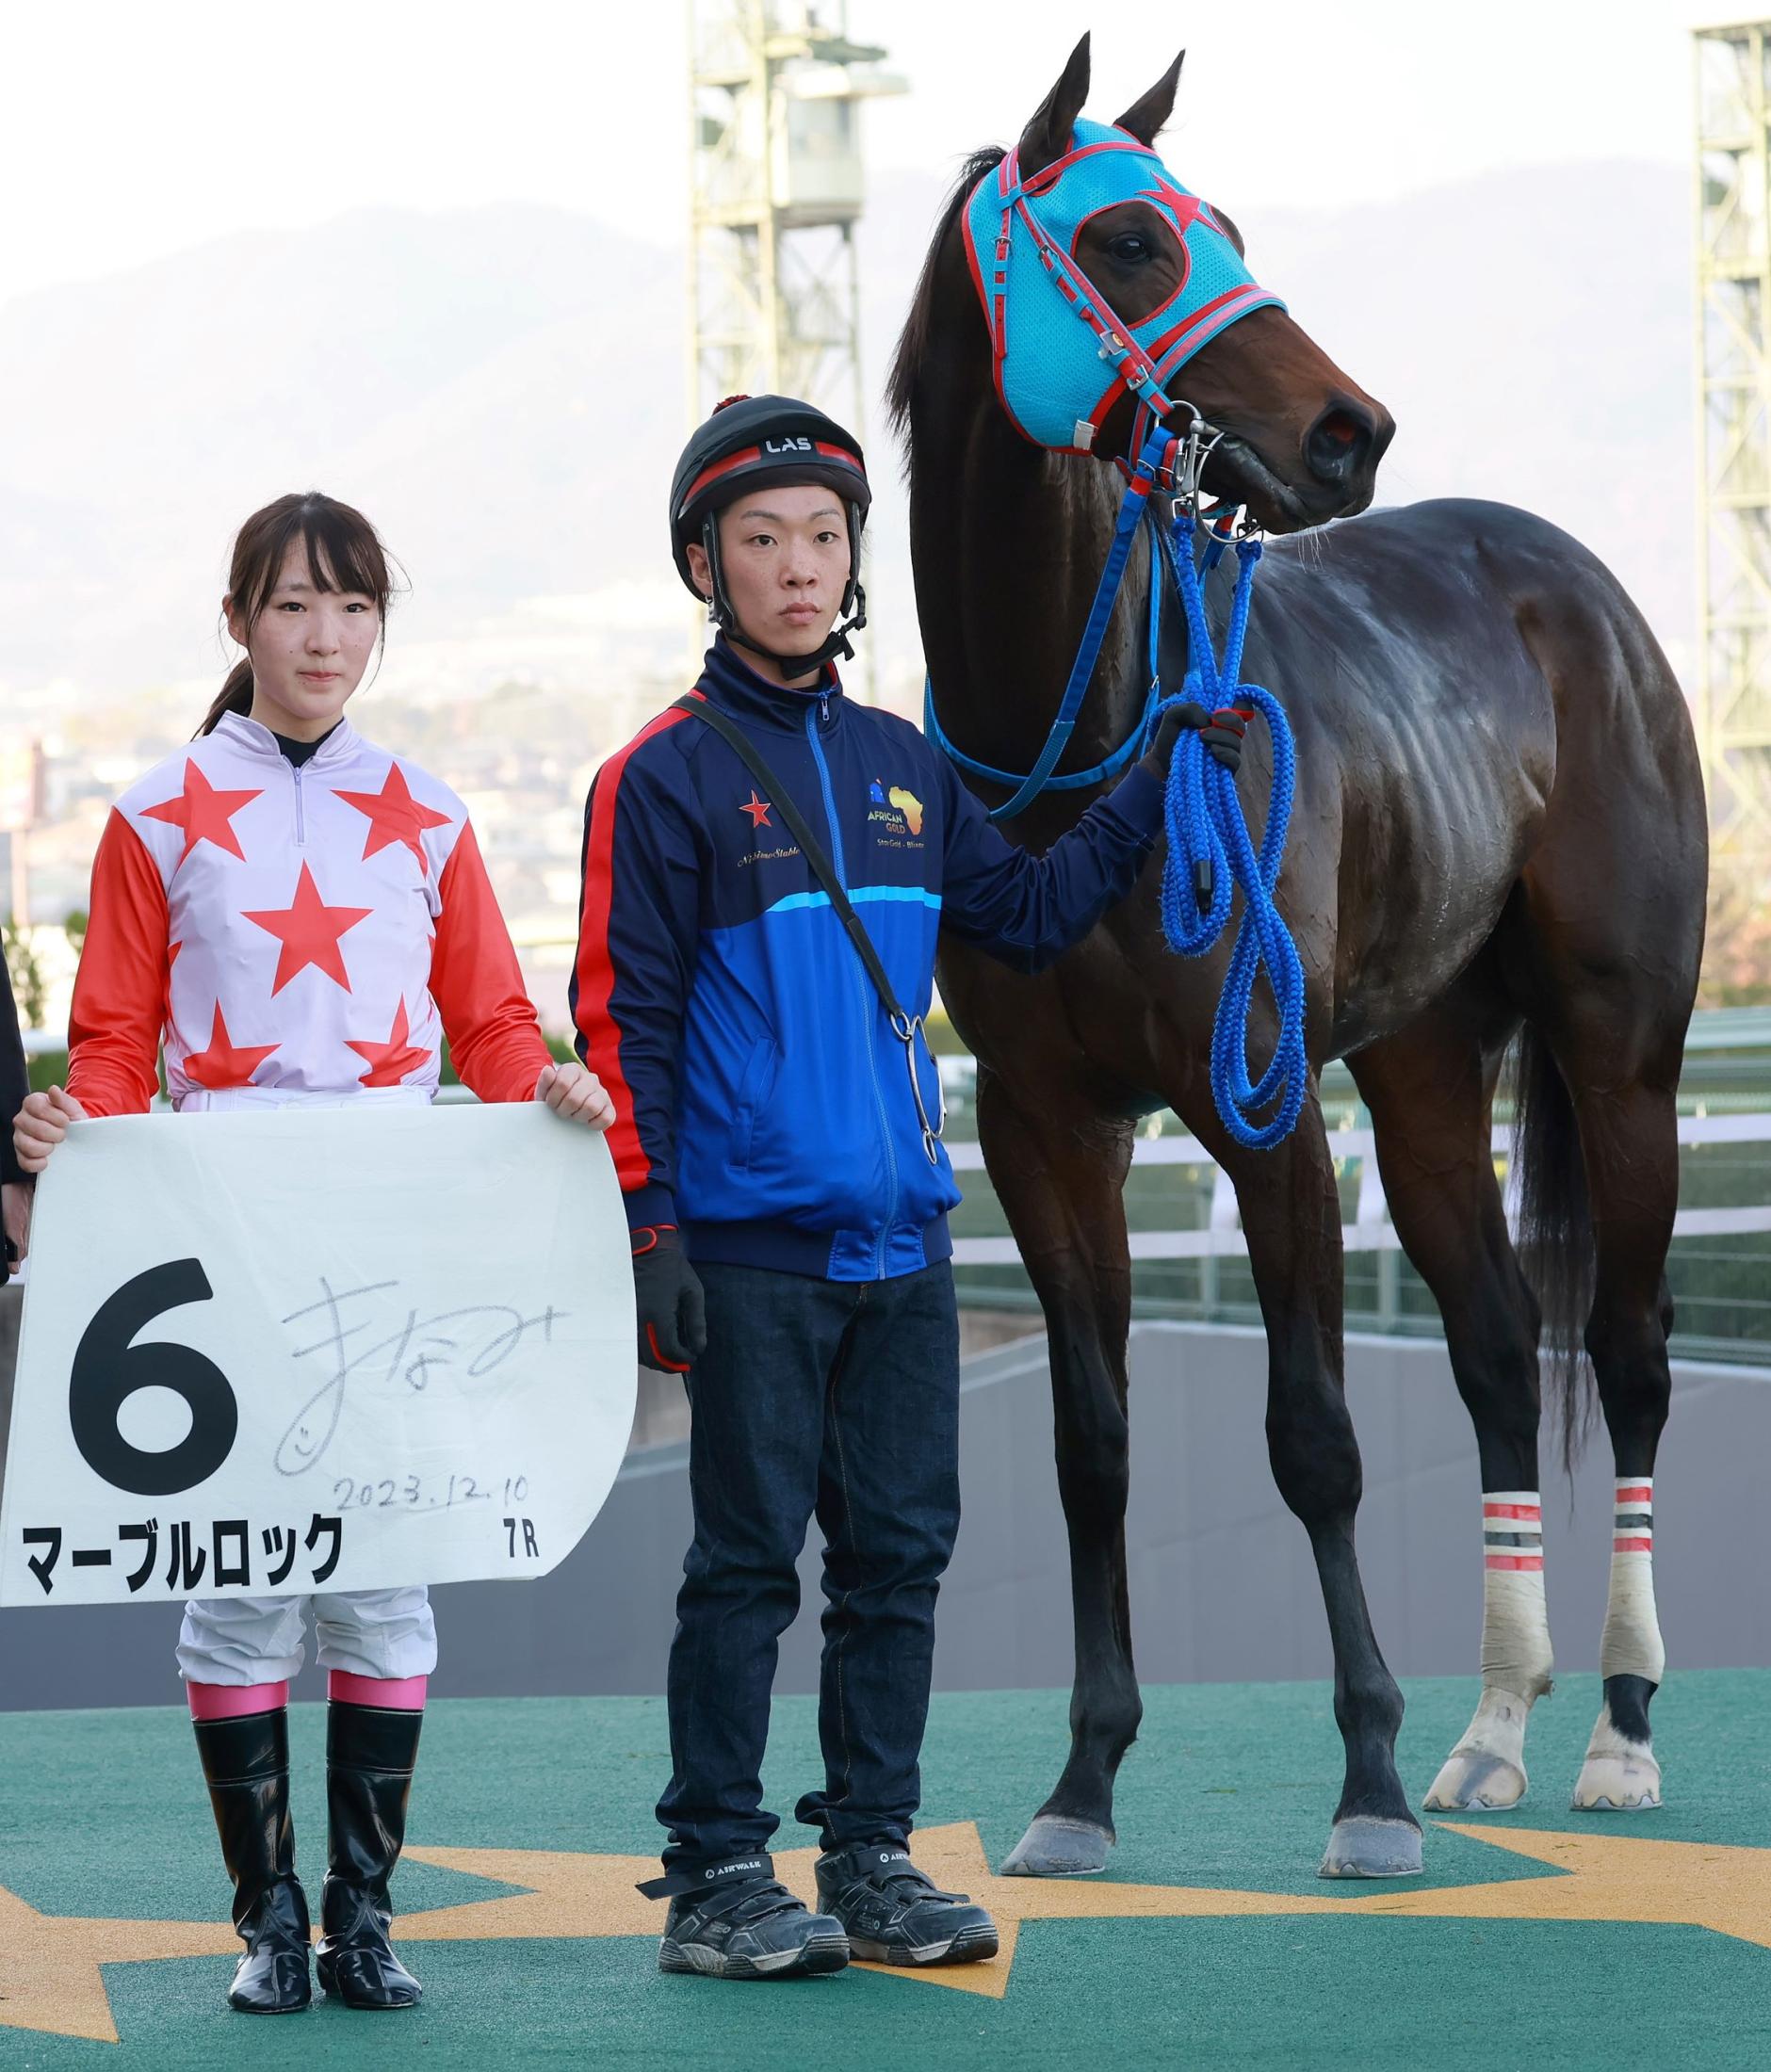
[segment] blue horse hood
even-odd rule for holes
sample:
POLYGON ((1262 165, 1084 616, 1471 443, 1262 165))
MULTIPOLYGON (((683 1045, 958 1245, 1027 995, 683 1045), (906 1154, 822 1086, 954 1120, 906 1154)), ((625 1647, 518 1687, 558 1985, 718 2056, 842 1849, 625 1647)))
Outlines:
POLYGON ((1284 308, 1281 299, 1259 286, 1210 206, 1176 182, 1158 154, 1117 127, 1084 120, 1075 125, 1071 151, 1023 184, 1014 152, 980 181, 966 207, 964 220, 967 259, 992 331, 999 395, 1012 420, 1029 440, 1051 449, 1089 453, 1101 423, 1128 383, 1105 357, 1091 324, 1078 320, 1083 301, 1127 336, 1158 383, 1235 320, 1262 306, 1284 308), (1174 229, 1184 257, 1183 278, 1173 296, 1137 323, 1124 327, 1075 261, 1076 239, 1090 218, 1111 206, 1135 201, 1153 206, 1174 229))

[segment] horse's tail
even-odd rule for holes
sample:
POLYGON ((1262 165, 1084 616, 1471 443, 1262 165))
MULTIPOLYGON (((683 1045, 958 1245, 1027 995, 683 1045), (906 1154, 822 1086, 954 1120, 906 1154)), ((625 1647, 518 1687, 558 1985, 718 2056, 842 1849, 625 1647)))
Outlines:
POLYGON ((1573 1106, 1566 1082, 1543 1036, 1528 1022, 1518 1036, 1514 1056, 1515 1124, 1514 1153, 1519 1170, 1518 1253, 1522 1271, 1540 1306, 1547 1390, 1552 1420, 1560 1428, 1565 1466, 1571 1471, 1593 1418, 1596 1397, 1595 1376, 1584 1347, 1584 1332, 1594 1296, 1595 1253, 1587 1181, 1573 1106))

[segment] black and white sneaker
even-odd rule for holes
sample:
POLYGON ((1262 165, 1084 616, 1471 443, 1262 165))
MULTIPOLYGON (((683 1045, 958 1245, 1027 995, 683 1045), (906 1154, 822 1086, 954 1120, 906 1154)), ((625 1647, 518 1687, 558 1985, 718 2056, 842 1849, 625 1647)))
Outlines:
POLYGON ((658 1959, 660 1971, 735 1979, 768 1979, 826 1974, 841 1970, 850 1961, 849 1944, 839 1920, 813 1912, 773 1877, 772 1858, 762 1855, 698 1873, 678 1873, 639 1887, 649 1896, 672 1898, 658 1959))
POLYGON ((816 1871, 820 1904, 846 1932, 850 1951, 855 1958, 894 1965, 921 1966, 966 1963, 995 1957, 999 1948, 998 1931, 988 1913, 963 1894, 944 1892, 912 1864, 907 1850, 896 1843, 859 1845, 820 1857, 816 1871))

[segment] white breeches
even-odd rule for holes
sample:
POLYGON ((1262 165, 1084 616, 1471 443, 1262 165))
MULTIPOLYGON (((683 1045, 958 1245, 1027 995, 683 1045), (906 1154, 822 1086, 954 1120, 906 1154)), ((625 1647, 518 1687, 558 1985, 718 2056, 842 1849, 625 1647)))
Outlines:
POLYGON ((191 1599, 186 1608, 175 1656, 184 1679, 236 1688, 294 1678, 304 1659, 305 1612, 312 1606, 317 1666, 376 1679, 398 1680, 431 1674, 438 1659, 435 1627, 425 1586, 269 1598, 251 1595, 191 1599))

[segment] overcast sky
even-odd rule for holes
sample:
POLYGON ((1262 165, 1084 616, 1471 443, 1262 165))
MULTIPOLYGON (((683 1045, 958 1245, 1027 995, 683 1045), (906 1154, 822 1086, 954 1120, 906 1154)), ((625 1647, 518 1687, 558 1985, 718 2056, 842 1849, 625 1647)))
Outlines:
MULTIPOLYGON (((67 0, 36 8, 12 0, 0 24, 0 300, 57 282, 106 275, 236 230, 317 223, 356 204, 450 207, 513 199, 582 210, 674 245, 686 211, 684 6, 674 0, 619 8, 601 0, 301 0, 273 8, 235 0, 67 0)), ((1134 10, 1071 0, 851 0, 850 33, 886 44, 915 94, 869 110, 871 163, 946 171, 965 150, 1017 132, 1083 28, 1095 27, 1096 115, 1111 120, 1187 44, 1188 73, 1166 154, 1183 181, 1234 186, 1240 208, 1277 202, 1353 204, 1498 167, 1619 156, 1686 160, 1692 101, 1688 26, 1718 15, 1687 0, 1494 0, 1475 10, 1414 0, 1264 0, 1134 10)), ((350 252, 344 247, 329 278, 290 283, 291 295, 332 297, 348 321, 350 252)))

